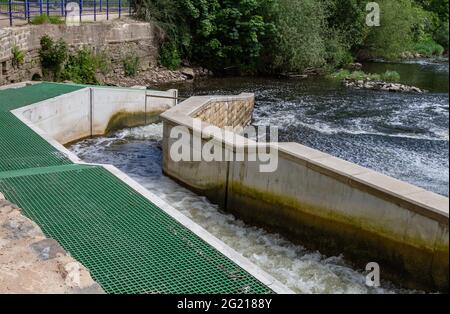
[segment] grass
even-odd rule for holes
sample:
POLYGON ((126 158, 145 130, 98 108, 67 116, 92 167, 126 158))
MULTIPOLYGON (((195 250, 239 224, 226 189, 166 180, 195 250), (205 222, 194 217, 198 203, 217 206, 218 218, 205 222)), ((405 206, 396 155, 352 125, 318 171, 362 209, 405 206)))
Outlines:
POLYGON ((400 80, 400 74, 395 71, 386 71, 385 73, 381 74, 366 73, 362 71, 351 71, 342 69, 330 75, 331 78, 341 80, 348 79, 358 81, 381 81, 379 80, 390 82, 396 82, 400 80))
POLYGON ((36 16, 32 18, 31 23, 31 24, 35 25, 50 24, 63 24, 64 22, 60 16, 53 16, 44 14, 42 15, 36 16))
POLYGON ((387 70, 386 72, 381 75, 381 79, 384 81, 392 82, 396 82, 400 81, 401 78, 399 73, 395 71, 391 71, 387 70))
POLYGON ((414 49, 416 53, 418 53, 423 56, 428 57, 436 56, 440 56, 444 53, 445 49, 440 45, 430 38, 423 40, 416 44, 415 45, 414 49))

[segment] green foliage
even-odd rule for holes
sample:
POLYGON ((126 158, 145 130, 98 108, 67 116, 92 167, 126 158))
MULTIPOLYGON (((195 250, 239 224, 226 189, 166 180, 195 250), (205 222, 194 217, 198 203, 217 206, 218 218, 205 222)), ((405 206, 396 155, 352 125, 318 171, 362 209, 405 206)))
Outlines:
POLYGON ((390 82, 395 82, 400 81, 400 74, 395 71, 389 71, 389 70, 382 74, 370 73, 366 73, 362 71, 351 71, 342 69, 328 76, 331 78, 340 80, 347 79, 358 81, 381 81, 379 80, 390 82))
POLYGON ((186 15, 182 8, 182 1, 172 0, 135 0, 130 4, 134 7, 134 11, 137 18, 147 21, 150 21, 157 25, 164 32, 160 34, 161 45, 162 44, 169 42, 176 46, 181 56, 187 56, 190 54, 191 44, 191 36, 189 26, 186 19, 186 15))
POLYGON ((168 68, 175 69, 183 62, 192 62, 218 72, 225 68, 233 67, 247 73, 264 72, 300 72, 312 67, 338 68, 354 60, 354 56, 379 57, 390 59, 399 58, 404 52, 417 50, 437 54, 442 50, 429 39, 448 49, 448 0, 382 0, 376 1, 381 7, 381 27, 367 27, 366 22, 366 6, 368 1, 360 0, 133 0, 137 17, 153 22, 163 30, 161 37, 161 63, 168 68))
POLYGON ((98 66, 98 60, 92 50, 87 48, 82 48, 74 54, 69 56, 68 60, 64 68, 64 70, 61 76, 63 80, 67 80, 82 84, 97 84, 98 82, 96 75, 97 70, 98 66))
POLYGON ((423 39, 414 45, 414 51, 422 55, 427 57, 438 56, 442 55, 444 51, 444 48, 433 40, 431 37, 430 37, 423 39))
POLYGON ((381 80, 391 82, 396 82, 400 81, 401 78, 399 73, 395 71, 391 71, 387 70, 386 72, 381 75, 381 80))
POLYGON ((137 16, 148 21, 154 21, 165 31, 166 35, 163 39, 161 62, 173 68, 185 58, 216 71, 229 67, 237 67, 245 71, 255 68, 261 54, 263 43, 274 31, 274 25, 267 21, 265 17, 270 18, 270 9, 274 6, 275 0, 230 0, 226 1, 216 0, 207 1, 203 0, 139 0, 134 3, 137 16))
MULTIPOLYGON (((334 31, 331 35, 335 35, 336 32, 341 37, 340 41, 350 49, 353 50, 359 49, 368 33, 368 29, 365 23, 367 13, 365 7, 368 1, 356 0, 321 0, 324 7, 328 27, 334 31)), ((333 39, 333 37, 329 35, 329 39, 333 39)))
POLYGON ((448 20, 445 22, 443 22, 438 25, 433 34, 433 37, 435 41, 443 47, 447 47, 445 48, 448 52, 449 42, 449 24, 448 20))
POLYGON ((262 42, 265 38, 274 28, 273 24, 265 20, 264 11, 269 9, 274 2, 270 0, 245 0, 241 1, 235 0, 225 1, 213 0, 209 1, 201 0, 184 0, 181 1, 191 33, 193 43, 191 49, 190 59, 213 70, 218 71, 228 67, 236 67, 243 70, 254 68, 260 56, 262 48, 262 42))
POLYGON ((31 24, 35 25, 48 24, 62 24, 65 22, 59 16, 55 16, 43 14, 43 15, 34 16, 31 21, 31 24))
POLYGON ((276 39, 277 43, 272 59, 273 68, 279 71, 296 71, 300 72, 309 67, 320 67, 324 65, 326 60, 326 44, 322 34, 325 23, 325 13, 319 1, 313 0, 297 1, 295 0, 279 0, 277 9, 276 24, 278 35, 276 39))
POLYGON ((180 67, 181 63, 181 57, 177 47, 175 43, 171 42, 166 42, 161 46, 160 57, 160 61, 162 65, 171 70, 175 70, 180 67))
POLYGON ((40 39, 41 49, 40 47, 39 52, 42 70, 45 78, 55 81, 67 80, 82 84, 99 84, 96 75, 98 71, 106 75, 111 69, 111 63, 110 58, 106 52, 93 53, 95 52, 88 48, 84 48, 77 50, 74 54, 69 54, 67 45, 62 38, 55 42, 50 36, 46 35, 40 39))
POLYGON ((419 4, 422 8, 430 12, 432 12, 438 16, 440 20, 444 21, 448 21, 449 17, 449 0, 415 0, 415 2, 419 4))
POLYGON ((123 63, 124 71, 126 76, 134 76, 138 73, 140 66, 140 60, 138 56, 131 54, 130 54, 123 59, 123 63))
POLYGON ((380 80, 381 76, 378 74, 374 74, 366 73, 362 71, 351 71, 342 69, 330 75, 330 77, 336 79, 341 80, 345 79, 358 80, 364 80, 362 81, 369 80, 380 80))
POLYGON ((14 45, 11 50, 12 56, 12 63, 13 67, 18 67, 24 63, 25 56, 24 52, 20 50, 20 49, 18 46, 14 45))
POLYGON ((44 76, 48 76, 51 75, 54 81, 59 81, 60 77, 64 64, 67 59, 68 55, 68 49, 66 44, 63 39, 59 39, 56 43, 52 38, 46 35, 41 38, 40 43, 41 46, 39 50, 39 54, 44 76))
POLYGON ((382 57, 388 59, 398 59, 403 52, 411 50, 413 42, 413 35, 412 31, 415 20, 415 16, 414 9, 410 0, 399 0, 397 1, 385 0, 378 1, 381 11, 380 27, 371 27, 370 32, 364 43, 365 48, 366 48, 371 56, 376 57, 382 57))

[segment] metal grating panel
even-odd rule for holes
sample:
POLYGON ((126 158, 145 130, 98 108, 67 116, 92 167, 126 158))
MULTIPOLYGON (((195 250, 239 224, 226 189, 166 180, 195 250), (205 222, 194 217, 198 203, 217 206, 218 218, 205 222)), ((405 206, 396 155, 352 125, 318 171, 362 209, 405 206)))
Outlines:
POLYGON ((12 201, 18 204, 24 211, 27 216, 38 223, 46 235, 57 240, 62 246, 91 271, 92 277, 109 293, 222 293, 226 294, 249 293, 272 293, 272 291, 157 207, 105 169, 101 167, 74 166, 54 167, 53 171, 22 176, 18 172, 13 176, 0 179, 0 190, 12 201))

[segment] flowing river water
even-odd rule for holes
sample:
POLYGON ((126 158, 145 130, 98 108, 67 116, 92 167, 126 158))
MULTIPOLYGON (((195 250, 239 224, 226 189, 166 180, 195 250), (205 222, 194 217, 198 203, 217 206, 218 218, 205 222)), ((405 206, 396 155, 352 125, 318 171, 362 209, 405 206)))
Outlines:
MULTIPOLYGON (((394 93, 346 89, 339 83, 322 78, 303 80, 252 79, 248 78, 218 79, 162 87, 177 87, 183 96, 211 94, 237 94, 241 92, 255 92, 256 100, 253 125, 276 125, 279 129, 280 141, 295 141, 414 184, 448 197, 449 170, 448 157, 449 104, 448 99, 448 63, 436 63, 425 60, 401 64, 379 63, 365 64, 365 70, 376 73, 383 72, 387 69, 396 70, 402 75, 402 82, 430 90, 427 94, 394 93)), ((365 276, 362 270, 356 269, 342 256, 325 256, 320 253, 292 243, 281 236, 246 224, 221 210, 205 198, 187 190, 163 175, 161 167, 162 155, 160 144, 162 137, 162 123, 122 130, 108 136, 85 140, 70 146, 71 150, 87 162, 113 164, 244 256, 295 291, 301 293, 413 293, 418 291, 404 290, 388 282, 383 282, 380 288, 370 288, 365 285, 365 276)))

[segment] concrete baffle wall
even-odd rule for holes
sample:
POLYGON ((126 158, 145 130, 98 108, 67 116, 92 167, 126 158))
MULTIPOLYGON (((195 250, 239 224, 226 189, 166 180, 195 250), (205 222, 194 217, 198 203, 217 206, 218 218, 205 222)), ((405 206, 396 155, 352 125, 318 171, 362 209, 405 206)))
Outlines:
POLYGON ((324 153, 296 143, 268 143, 268 147, 275 151, 278 158, 278 166, 274 172, 261 172, 260 167, 263 163, 254 158, 255 150, 260 144, 221 128, 228 126, 242 126, 250 121, 255 97, 249 93, 233 97, 208 96, 192 97, 162 114, 164 124, 163 145, 163 173, 206 197, 243 220, 282 234, 312 249, 317 249, 326 254, 343 254, 362 270, 369 262, 376 262, 380 265, 382 279, 389 279, 411 288, 448 291, 448 261, 449 233, 448 224, 449 202, 447 198, 324 153), (172 138, 170 134, 181 126, 185 135, 191 137, 191 158, 213 140, 214 147, 222 148, 227 159, 209 162, 200 160, 184 161, 173 160, 170 152, 181 136, 172 138), (244 159, 237 159, 237 154, 244 152, 244 159), (197 148, 195 142, 202 143, 197 148))
POLYGON ((138 126, 153 123, 159 121, 159 115, 176 104, 177 90, 172 89, 167 91, 155 91, 143 89, 97 87, 87 87, 77 91, 66 94, 16 110, 17 114, 33 124, 61 144, 66 144, 86 137, 102 135, 121 128, 138 126))

